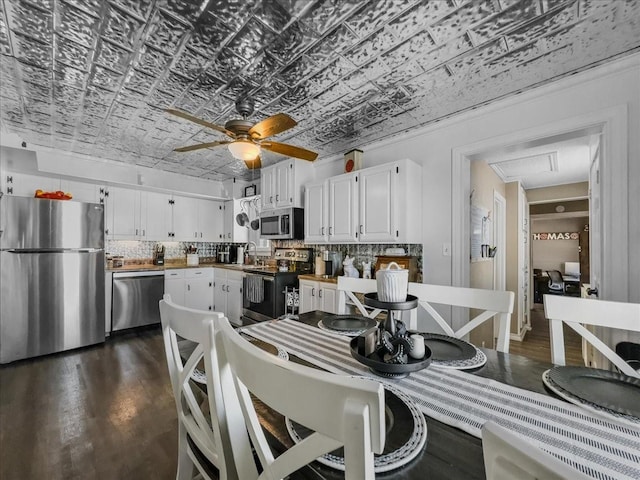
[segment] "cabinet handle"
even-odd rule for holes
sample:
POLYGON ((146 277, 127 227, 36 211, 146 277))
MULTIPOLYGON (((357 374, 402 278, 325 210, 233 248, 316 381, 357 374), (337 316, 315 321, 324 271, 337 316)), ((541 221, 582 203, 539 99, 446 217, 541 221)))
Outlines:
POLYGON ((143 237, 146 236, 146 231, 144 228, 142 231, 142 235, 143 237))
POLYGON ((212 306, 207 307, 210 309, 208 310, 212 310, 212 306))
POLYGON ((204 237, 203 236, 203 234, 201 231, 200 233, 200 238, 204 237))
POLYGON ((209 282, 209 287, 212 287, 213 286, 212 282, 209 282))
POLYGON ((187 290, 190 291, 190 285, 188 283, 187 287, 187 290))
POLYGON ((273 203, 273 196, 270 196, 269 203, 273 203))
POLYGON ((276 197, 276 202, 280 201, 279 200, 279 194, 277 194, 276 197))
POLYGON ((197 238, 198 236, 198 232, 194 232, 194 238, 197 238))
POLYGON ((315 289, 316 288, 312 287, 311 295, 312 297, 315 296, 315 289))
POLYGON ((329 235, 332 235, 332 227, 329 227, 328 229, 329 235))
POLYGON ((135 235, 138 236, 138 229, 135 229, 135 235))
POLYGON ((321 297, 322 299, 322 289, 319 289, 318 295, 320 299, 321 297))
POLYGON ((360 234, 362 234, 363 226, 361 225, 360 224, 359 229, 360 234))

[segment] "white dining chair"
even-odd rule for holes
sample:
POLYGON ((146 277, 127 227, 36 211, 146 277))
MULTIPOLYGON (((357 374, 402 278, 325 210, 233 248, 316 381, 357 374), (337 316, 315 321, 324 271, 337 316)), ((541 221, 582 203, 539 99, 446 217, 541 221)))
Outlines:
POLYGON ((564 322, 580 335, 623 373, 633 377, 640 378, 640 374, 592 332, 585 326, 605 327, 635 332, 640 332, 640 304, 593 299, 551 295, 544 295, 543 299, 546 318, 549 322, 552 363, 562 366, 566 364, 563 329, 564 322))
POLYGON ((346 479, 374 479, 374 453, 381 453, 385 443, 385 404, 383 386, 374 380, 337 375, 287 361, 263 351, 240 336, 224 318, 219 329, 217 342, 220 366, 222 392, 226 405, 240 401, 247 428, 230 428, 230 438, 239 477, 244 480, 265 479, 282 479, 328 452, 344 446, 346 479), (250 394, 268 406, 291 420, 312 430, 312 434, 275 458, 262 429, 250 394), (247 429, 260 463, 261 473, 259 474, 251 451, 237 445, 239 439, 247 435, 247 429))
POLYGON ((487 480, 585 480, 590 478, 563 462, 493 422, 486 422, 482 428, 482 442, 485 470, 487 480))
POLYGON ((355 306, 359 314, 371 318, 375 317, 383 310, 377 309, 372 309, 365 307, 356 294, 364 294, 378 291, 376 280, 339 276, 337 280, 337 291, 338 297, 337 310, 338 314, 345 314, 349 313, 349 305, 355 306))
POLYGON ((446 335, 462 339, 471 331, 494 316, 498 320, 496 350, 507 353, 509 349, 509 333, 511 316, 514 304, 514 292, 471 288, 425 284, 410 282, 408 288, 408 293, 417 297, 419 306, 425 310, 437 323, 446 335), (447 321, 436 311, 432 304, 439 304, 481 310, 474 318, 460 328, 454 331, 447 321))
MULTIPOLYGON (((167 293, 160 302, 160 311, 164 344, 170 378, 178 415, 178 455, 177 480, 193 479, 194 467, 204 479, 234 480, 238 478, 230 455, 231 449, 225 421, 238 421, 244 426, 244 421, 238 405, 231 405, 225 409, 220 389, 220 383, 214 336, 220 322, 226 318, 222 313, 195 310, 174 304, 167 293), (193 371, 202 360, 204 364, 204 371, 206 378, 207 401, 199 405, 197 388, 190 382, 193 371), (185 362, 178 341, 178 336, 193 343, 195 347, 185 362)), ((246 448, 250 448, 247 442, 246 448)))

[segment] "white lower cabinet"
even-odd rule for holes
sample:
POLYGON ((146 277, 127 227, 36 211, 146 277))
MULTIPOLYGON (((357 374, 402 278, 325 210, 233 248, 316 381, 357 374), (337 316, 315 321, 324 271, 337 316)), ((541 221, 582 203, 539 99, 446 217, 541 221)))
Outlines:
POLYGON ((214 275, 215 279, 214 286, 214 311, 224 313, 232 324, 238 326, 242 325, 241 319, 243 306, 242 287, 242 279, 243 273, 240 271, 236 271, 220 268, 214 268, 214 275))
POLYGON ((214 311, 214 268, 194 268, 192 269, 174 269, 165 271, 165 294, 169 294, 173 302, 180 305, 199 310, 214 311))
POLYGON ((333 314, 337 313, 337 285, 332 283, 299 279, 300 308, 298 312, 303 313, 311 311, 318 310, 333 314))

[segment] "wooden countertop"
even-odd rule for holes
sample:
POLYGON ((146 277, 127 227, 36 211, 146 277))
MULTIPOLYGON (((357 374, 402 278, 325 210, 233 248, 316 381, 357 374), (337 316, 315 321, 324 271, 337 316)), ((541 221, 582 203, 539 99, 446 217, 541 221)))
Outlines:
POLYGON ((308 280, 321 282, 328 283, 337 284, 337 277, 326 277, 322 275, 308 274, 302 274, 298 276, 299 281, 300 280, 308 280))

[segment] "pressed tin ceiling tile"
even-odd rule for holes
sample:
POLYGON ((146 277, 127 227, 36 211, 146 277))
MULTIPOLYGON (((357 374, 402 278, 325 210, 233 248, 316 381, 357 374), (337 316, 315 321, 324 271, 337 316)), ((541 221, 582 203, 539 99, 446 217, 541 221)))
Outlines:
MULTIPOLYGON (((368 2, 352 0, 81 0, 0 0, 0 117, 3 127, 24 137, 28 142, 90 153, 106 158, 215 179, 234 177, 253 178, 259 173, 247 171, 224 147, 181 154, 172 149, 211 138, 226 140, 224 135, 163 112, 165 107, 179 108, 221 125, 240 116, 233 107, 238 96, 253 95, 256 109, 250 118, 254 123, 278 112, 289 113, 300 124, 275 138, 317 151, 322 158, 462 111, 638 49, 640 45, 639 0, 377 0, 368 2)), ((274 163, 283 157, 265 152, 263 165, 274 163)))
POLYGON ((58 2, 55 18, 55 29, 57 34, 75 42, 88 48, 92 47, 97 37, 96 32, 98 24, 100 20, 97 15, 92 15, 84 11, 63 2, 58 2))

